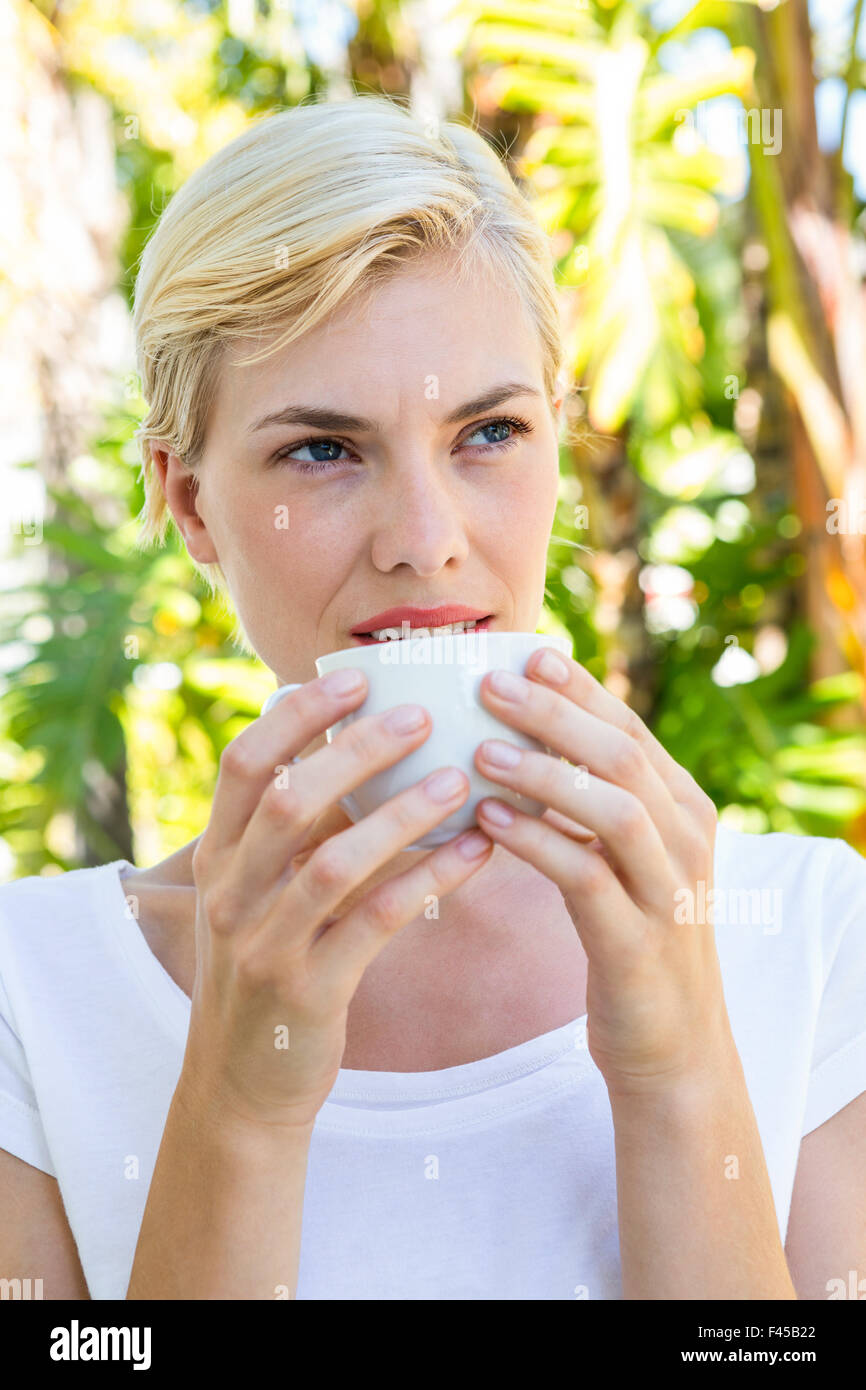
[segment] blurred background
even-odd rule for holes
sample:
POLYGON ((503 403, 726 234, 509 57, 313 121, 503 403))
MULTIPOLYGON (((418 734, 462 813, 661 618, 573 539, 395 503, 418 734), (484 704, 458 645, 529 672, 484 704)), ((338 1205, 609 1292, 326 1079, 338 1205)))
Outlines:
POLYGON ((576 443, 564 448, 542 631, 569 633, 578 659, 634 708, 716 802, 723 819, 745 830, 841 836, 866 853, 866 27, 862 0, 697 0, 507 0, 491 5, 433 0, 1 0, 0 18, 0 879, 49 874, 125 857, 145 867, 185 844, 206 826, 221 749, 258 713, 274 679, 231 641, 235 617, 203 587, 176 538, 161 552, 136 549, 140 459, 131 435, 145 410, 134 368, 130 308, 138 257, 162 209, 187 175, 257 115, 308 99, 376 90, 405 97, 426 121, 473 118, 528 195, 551 241, 567 333, 576 443))

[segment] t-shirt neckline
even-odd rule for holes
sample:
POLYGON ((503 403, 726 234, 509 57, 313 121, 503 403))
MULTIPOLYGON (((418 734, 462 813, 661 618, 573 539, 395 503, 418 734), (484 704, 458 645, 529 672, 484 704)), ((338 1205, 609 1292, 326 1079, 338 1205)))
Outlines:
MULTIPOLYGON (((503 1051, 464 1064, 431 1071, 401 1072, 341 1069, 325 1105, 380 1108, 384 1104, 435 1105, 438 1113, 445 1110, 445 1103, 522 1080, 578 1050, 586 1053, 586 1012, 579 1017, 503 1051)), ((162 1017, 168 1021, 177 1040, 185 1047, 192 1002, 152 952, 129 905, 132 885, 120 879, 120 870, 137 868, 123 857, 103 866, 103 885, 106 891, 106 910, 114 917, 120 915, 122 929, 118 935, 127 959, 162 1017)))

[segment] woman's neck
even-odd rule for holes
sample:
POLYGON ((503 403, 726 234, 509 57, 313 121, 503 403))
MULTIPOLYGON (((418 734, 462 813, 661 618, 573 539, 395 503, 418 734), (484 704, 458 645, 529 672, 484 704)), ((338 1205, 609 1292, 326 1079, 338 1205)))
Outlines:
MULTIPOLYGON (((558 888, 551 880, 498 845, 483 869, 398 931, 367 967, 349 1007, 343 1068, 359 1070, 419 1071, 455 1066, 503 1051, 579 1017, 586 1011, 586 957, 558 888)), ((139 923, 150 947, 190 995, 195 967, 195 891, 191 859, 199 837, 159 863, 134 875, 145 910, 139 923)), ((404 871, 428 851, 399 854, 351 893, 333 916, 339 917, 370 890, 372 884, 404 871)))

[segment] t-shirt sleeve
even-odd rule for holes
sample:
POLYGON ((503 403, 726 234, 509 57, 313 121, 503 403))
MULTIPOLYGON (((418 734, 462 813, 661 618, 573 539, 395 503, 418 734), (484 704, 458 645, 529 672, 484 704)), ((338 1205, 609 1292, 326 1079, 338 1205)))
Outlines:
POLYGON ((866 1090, 866 860, 846 842, 837 841, 828 859, 824 883, 821 931, 823 962, 823 984, 815 1032, 802 1135, 818 1127, 866 1090))
POLYGON ((56 1176, 47 1144, 24 1050, 12 1024, 12 1011, 3 983, 0 978, 0 1147, 52 1176, 56 1176))

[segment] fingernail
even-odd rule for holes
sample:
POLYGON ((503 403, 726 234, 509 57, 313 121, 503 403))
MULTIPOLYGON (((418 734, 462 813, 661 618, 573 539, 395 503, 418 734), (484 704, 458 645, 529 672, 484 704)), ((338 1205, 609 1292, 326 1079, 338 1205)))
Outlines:
POLYGON ((486 800, 479 803, 477 811, 483 818, 496 825, 503 826, 511 825, 514 819, 514 812, 503 803, 495 800, 486 800))
POLYGON ((508 700, 519 701, 525 700, 528 694, 527 683, 523 678, 503 670, 497 670, 490 675, 490 684, 495 693, 508 700))
POLYGON ((456 842, 456 847, 460 855, 468 860, 477 858, 491 845, 492 841, 479 831, 473 830, 460 837, 456 842))
POLYGON ((330 695, 341 695, 348 694, 357 689, 362 685, 364 678, 363 673, 357 668, 342 668, 326 676, 322 683, 322 688, 330 695))
POLYGON ((534 673, 550 683, 558 685, 566 684, 569 678, 569 671, 564 661, 556 653, 546 648, 534 668, 534 673))
POLYGON ((385 716, 384 724, 390 731, 400 734, 405 734, 413 732, 421 728, 425 721, 426 713, 422 706, 412 704, 397 706, 385 716))
POLYGON ((434 801, 438 803, 444 803, 454 798, 463 788, 465 784, 465 776, 457 769, 446 769, 432 775, 424 784, 424 789, 427 795, 434 801))
POLYGON ((513 768, 520 762, 521 756, 520 751, 508 743, 494 739, 482 741, 481 750, 483 759, 494 766, 505 768, 513 768))

